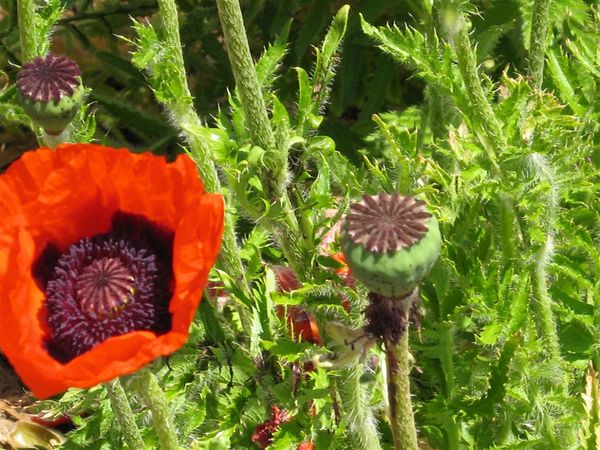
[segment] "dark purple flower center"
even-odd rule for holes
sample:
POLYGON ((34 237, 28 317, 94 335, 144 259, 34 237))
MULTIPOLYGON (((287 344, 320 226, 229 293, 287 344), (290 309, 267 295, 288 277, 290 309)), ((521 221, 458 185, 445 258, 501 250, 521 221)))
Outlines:
POLYGON ((70 96, 80 84, 80 70, 75 62, 64 56, 55 56, 50 54, 43 57, 36 57, 31 63, 25 64, 17 76, 17 86, 21 94, 25 97, 33 101, 39 101, 48 102, 51 100, 58 102, 62 97, 66 95, 70 96))
POLYGON ((79 240, 60 254, 50 247, 39 257, 34 269, 34 275, 44 288, 46 299, 47 320, 51 333, 46 342, 50 355, 62 362, 67 362, 111 337, 118 336, 131 332, 145 330, 161 334, 170 330, 171 318, 168 308, 172 292, 171 252, 173 233, 139 216, 116 213, 110 232, 79 240))

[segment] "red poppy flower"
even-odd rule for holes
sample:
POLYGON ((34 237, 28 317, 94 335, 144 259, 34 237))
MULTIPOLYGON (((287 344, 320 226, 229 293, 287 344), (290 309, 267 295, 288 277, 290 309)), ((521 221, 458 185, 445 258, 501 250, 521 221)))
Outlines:
MULTIPOLYGON (((321 337, 316 319, 312 313, 300 306, 289 306, 286 308, 280 305, 277 308, 278 317, 282 320, 285 316, 288 327, 292 332, 294 338, 298 340, 311 342, 317 344, 321 344, 321 337)), ((275 275, 279 292, 291 292, 301 288, 301 284, 293 270, 286 266, 276 265, 272 267, 275 275)))
POLYGON ((335 270, 336 274, 340 277, 343 283, 347 286, 351 287, 355 287, 356 282, 355 278, 350 270, 343 252, 338 252, 331 255, 333 259, 342 264, 342 267, 335 270))
POLYGON ((27 153, 0 177, 0 347, 24 382, 38 398, 46 398, 70 387, 86 388, 137 370, 156 358, 174 352, 186 341, 189 327, 207 281, 208 273, 218 254, 223 223, 223 203, 220 195, 205 194, 192 160, 183 155, 170 165, 161 157, 88 144, 62 145, 55 151, 45 148, 27 153))
POLYGON ((251 438, 254 443, 261 449, 265 449, 273 442, 273 435, 279 428, 282 423, 291 421, 293 417, 289 415, 288 411, 284 409, 281 409, 277 406, 272 406, 272 418, 258 425, 255 430, 251 438))

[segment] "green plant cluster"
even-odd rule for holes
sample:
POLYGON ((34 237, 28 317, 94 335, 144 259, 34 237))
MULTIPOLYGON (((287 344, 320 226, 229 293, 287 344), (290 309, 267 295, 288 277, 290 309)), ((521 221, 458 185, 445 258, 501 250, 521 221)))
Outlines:
MULTIPOLYGON (((80 63, 88 102, 71 126, 71 140, 99 142, 169 155, 185 151, 195 160, 208 190, 223 190, 228 204, 228 231, 214 278, 227 291, 228 303, 214 303, 207 292, 185 347, 156 369, 174 412, 180 441, 189 449, 251 449, 254 428, 269 419, 272 404, 287 409, 294 418, 280 426, 269 449, 294 449, 303 441, 313 441, 318 449, 392 449, 392 435, 386 420, 383 354, 376 347, 367 357, 335 370, 308 366, 334 339, 325 332, 329 320, 359 328, 367 301, 365 289, 347 287, 336 273, 341 264, 318 248, 324 236, 356 198, 384 191, 418 195, 438 220, 444 242, 439 260, 422 285, 421 330, 411 335, 413 404, 422 449, 597 449, 600 442, 600 393, 587 366, 600 370, 600 120, 600 3, 596 0, 407 0, 401 1, 359 0, 347 5, 334 0, 241 1, 245 25, 268 120, 258 140, 221 30, 216 1, 178 0, 176 16, 165 14, 166 0, 105 1, 53 0, 36 5, 35 53, 65 53, 80 63), (316 315, 325 345, 296 340, 276 310, 300 305, 316 315), (277 264, 292 267, 303 287, 282 293, 274 269, 277 264), (542 69, 532 63, 542 53, 542 69)), ((77 426, 62 449, 118 449, 121 437, 104 387, 84 392, 74 390, 39 407, 71 414, 77 426)), ((16 2, 0 0, 0 134, 21 140, 44 139, 18 105, 14 81, 21 58, 16 2)), ((147 446, 159 446, 145 407, 132 404, 147 446)))

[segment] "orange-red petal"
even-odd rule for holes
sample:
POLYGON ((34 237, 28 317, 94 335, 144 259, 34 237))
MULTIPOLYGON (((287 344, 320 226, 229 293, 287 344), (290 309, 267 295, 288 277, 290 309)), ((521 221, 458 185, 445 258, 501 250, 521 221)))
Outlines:
POLYGON ((167 164, 163 158, 149 154, 133 154, 126 150, 87 144, 61 145, 56 151, 41 149, 27 153, 0 177, 0 342, 0 347, 24 382, 38 398, 45 398, 71 387, 85 388, 137 370, 159 356, 172 353, 184 343, 209 273, 219 251, 223 224, 223 203, 221 195, 205 194, 192 160, 182 155, 172 164, 167 164), (48 331, 43 312, 44 295, 32 277, 32 264, 50 242, 62 251, 80 239, 108 231, 112 216, 118 211, 144 215, 148 219, 170 229, 175 233, 173 255, 174 289, 169 309, 173 318, 171 331, 159 336, 149 331, 139 331, 111 338, 65 364, 59 363, 46 352, 43 338, 48 331))

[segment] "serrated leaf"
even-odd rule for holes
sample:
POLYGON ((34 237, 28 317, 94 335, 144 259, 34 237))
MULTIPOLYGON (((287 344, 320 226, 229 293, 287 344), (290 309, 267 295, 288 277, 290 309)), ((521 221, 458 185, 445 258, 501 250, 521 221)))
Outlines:
POLYGON ((478 338, 481 343, 485 345, 494 345, 497 341, 503 329, 502 324, 497 323, 493 323, 487 325, 481 333, 478 338))
POLYGON ((286 24, 282 31, 276 38, 274 42, 270 44, 258 61, 256 65, 256 70, 259 81, 264 88, 269 86, 273 81, 275 75, 287 50, 287 42, 291 23, 290 19, 286 24))
POLYGON ((273 354, 285 359, 290 362, 296 361, 302 357, 307 349, 311 348, 312 344, 305 342, 297 342, 281 339, 277 342, 265 340, 261 341, 261 346, 273 354))

